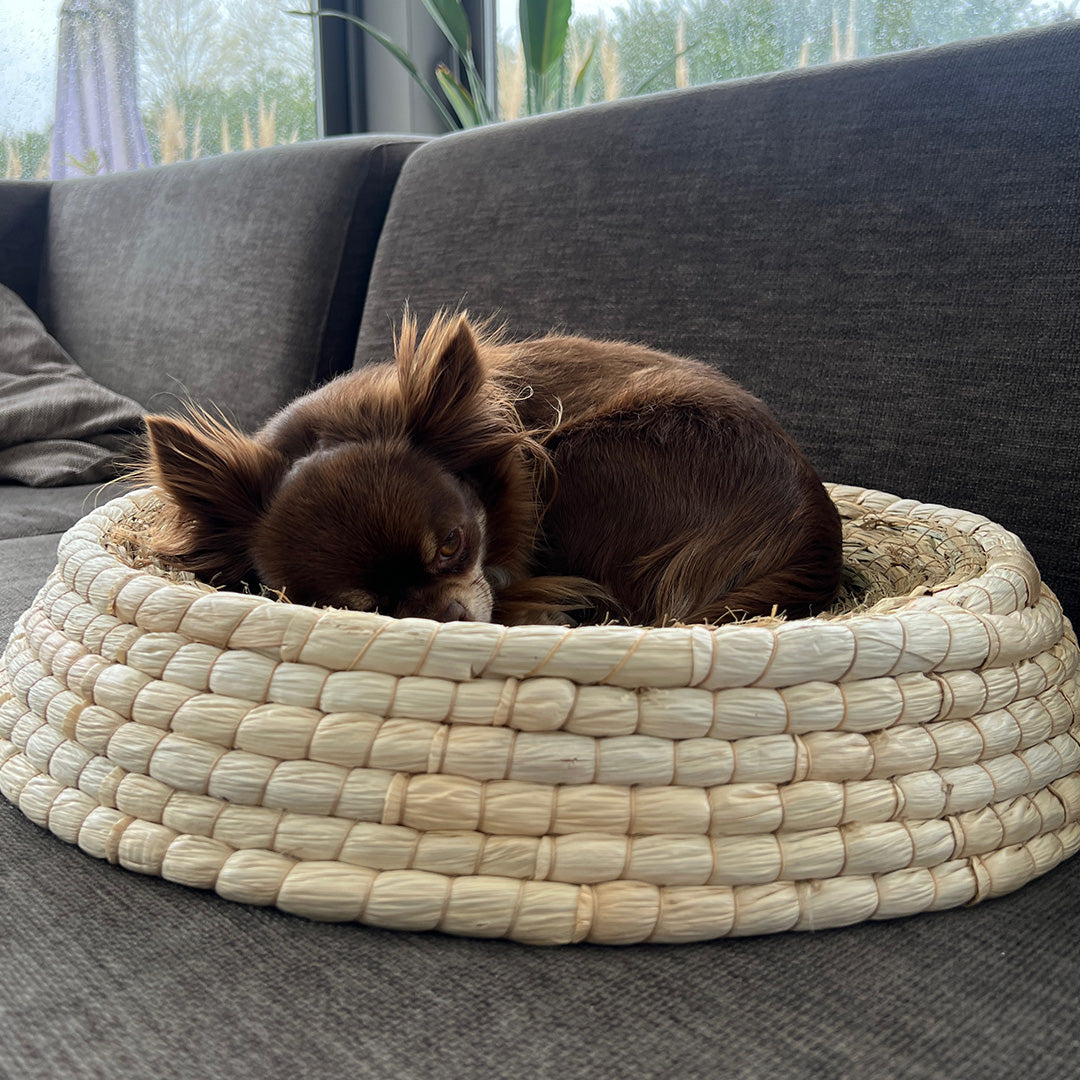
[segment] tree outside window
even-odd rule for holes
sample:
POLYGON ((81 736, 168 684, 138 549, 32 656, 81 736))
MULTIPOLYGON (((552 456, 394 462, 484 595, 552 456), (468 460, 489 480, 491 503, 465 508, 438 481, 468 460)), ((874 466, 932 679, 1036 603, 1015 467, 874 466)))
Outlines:
MULTIPOLYGON (((289 8, 306 8, 309 0, 0 0, 0 178, 23 178, 91 174, 116 168, 169 163, 317 137, 314 20, 289 14, 289 8), (112 55, 115 72, 103 81, 108 91, 124 82, 129 114, 122 126, 111 113, 104 126, 112 135, 86 131, 87 119, 72 120, 72 102, 102 59, 99 53, 112 55), (100 30, 110 19, 117 34, 111 45, 89 47, 87 30, 96 18, 100 30), (60 34, 61 18, 81 19, 79 34, 60 34), (123 154, 106 139, 117 139, 118 124, 131 142, 123 154), (71 40, 82 41, 84 53, 72 59, 71 40), (127 62, 135 73, 126 81, 117 74, 127 62)), ((519 0, 488 0, 495 15, 497 119, 505 120, 536 111, 922 47, 1075 18, 1080 0, 574 0, 565 46, 539 103, 528 93, 518 23, 519 0)), ((416 0, 414 18, 426 17, 416 0)))

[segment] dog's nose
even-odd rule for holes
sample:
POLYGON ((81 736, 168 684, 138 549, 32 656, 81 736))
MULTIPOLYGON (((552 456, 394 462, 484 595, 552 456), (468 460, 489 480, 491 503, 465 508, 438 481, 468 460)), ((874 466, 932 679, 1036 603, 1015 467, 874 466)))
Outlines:
POLYGON ((438 617, 438 621, 449 622, 466 620, 468 616, 466 608, 457 600, 451 600, 446 606, 442 613, 438 617))

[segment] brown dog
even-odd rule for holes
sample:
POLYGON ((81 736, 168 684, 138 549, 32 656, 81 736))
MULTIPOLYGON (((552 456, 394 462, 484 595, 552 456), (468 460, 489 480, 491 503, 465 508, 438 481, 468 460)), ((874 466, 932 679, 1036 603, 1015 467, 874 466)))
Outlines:
POLYGON ((166 493, 166 513, 153 543, 163 558, 223 586, 255 580, 293 601, 439 619, 524 621, 555 609, 591 608, 593 615, 646 624, 719 621, 743 614, 805 614, 835 597, 840 578, 841 536, 838 514, 809 463, 761 402, 706 365, 636 346, 557 336, 507 345, 476 331, 463 316, 438 316, 418 343, 415 323, 406 317, 392 362, 344 375, 289 405, 252 438, 203 414, 187 420, 148 417, 150 459, 142 474, 166 493))

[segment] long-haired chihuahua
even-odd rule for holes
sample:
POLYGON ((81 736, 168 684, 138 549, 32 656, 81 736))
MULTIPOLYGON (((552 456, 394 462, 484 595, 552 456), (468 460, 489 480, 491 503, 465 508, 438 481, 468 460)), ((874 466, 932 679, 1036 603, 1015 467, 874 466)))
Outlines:
POLYGON ((554 610, 644 624, 715 622, 778 611, 797 617, 829 604, 838 590, 841 567, 840 517, 810 463, 761 402, 709 366, 639 346, 555 335, 512 344, 473 326, 464 315, 439 315, 421 337, 408 315, 395 342, 395 359, 342 376, 289 404, 252 437, 200 411, 189 419, 149 416, 149 456, 141 476, 161 489, 165 504, 150 545, 162 559, 223 587, 260 584, 292 601, 436 619, 519 622, 550 617, 554 610))

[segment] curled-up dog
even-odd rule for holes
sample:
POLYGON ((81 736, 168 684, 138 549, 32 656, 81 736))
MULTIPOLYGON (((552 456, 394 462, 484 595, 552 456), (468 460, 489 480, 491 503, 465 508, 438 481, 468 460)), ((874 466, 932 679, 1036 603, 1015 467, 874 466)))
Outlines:
POLYGON ((344 375, 291 403, 251 437, 208 415, 148 418, 149 456, 141 476, 160 487, 166 504, 151 545, 164 560, 223 587, 258 583, 294 601, 434 619, 524 622, 563 611, 642 624, 714 622, 777 611, 798 617, 830 603, 838 590, 841 567, 840 517, 810 463, 761 402, 708 365, 639 346, 554 335, 512 344, 473 327, 465 316, 441 315, 420 335, 406 316, 391 360, 344 375))

